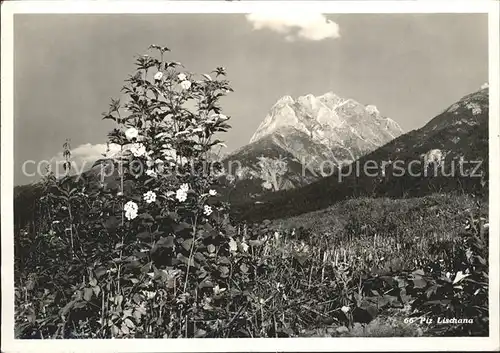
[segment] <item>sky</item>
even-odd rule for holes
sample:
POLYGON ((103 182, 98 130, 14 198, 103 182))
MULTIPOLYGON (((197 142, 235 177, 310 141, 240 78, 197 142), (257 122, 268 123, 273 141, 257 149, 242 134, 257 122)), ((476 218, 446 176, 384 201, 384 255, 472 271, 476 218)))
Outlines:
POLYGON ((110 122, 101 120, 101 113, 107 110, 111 98, 118 98, 125 79, 134 72, 135 57, 145 53, 150 44, 164 45, 172 49, 167 59, 182 62, 190 72, 208 73, 218 66, 225 66, 234 92, 222 100, 223 113, 230 116, 232 129, 223 136, 229 152, 247 143, 274 103, 282 96, 320 95, 332 91, 341 97, 354 99, 364 104, 375 104, 382 114, 396 121, 406 131, 419 128, 461 97, 476 90, 488 80, 488 51, 487 14, 304 14, 300 16, 260 13, 256 14, 112 14, 100 15, 74 14, 68 15, 16 14, 14 20, 14 183, 18 185, 35 181, 39 176, 27 176, 35 172, 33 164, 27 165, 26 174, 22 168, 25 161, 40 161, 60 158, 65 138, 70 138, 75 159, 86 160, 96 159, 104 150, 108 132, 114 127, 110 122))

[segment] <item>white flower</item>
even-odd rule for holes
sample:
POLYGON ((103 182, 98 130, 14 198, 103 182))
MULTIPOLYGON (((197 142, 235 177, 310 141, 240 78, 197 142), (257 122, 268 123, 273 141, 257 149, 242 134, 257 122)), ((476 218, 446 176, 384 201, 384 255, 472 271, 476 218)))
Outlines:
POLYGON ((262 187, 268 190, 272 188, 272 184, 270 182, 266 181, 262 183, 262 187))
POLYGON ((213 244, 209 244, 207 247, 207 249, 209 252, 210 253, 214 253, 216 250, 215 246, 213 244))
POLYGON ((207 205, 205 205, 204 208, 204 214, 207 216, 211 216, 209 215, 213 212, 211 207, 207 205))
POLYGON ((143 291, 143 294, 146 296, 147 300, 151 300, 155 297, 156 293, 155 291, 143 291))
POLYGON ((225 289, 227 288, 220 288, 219 285, 215 285, 217 286, 213 287, 213 291, 215 295, 217 295, 222 293, 227 290, 225 289))
POLYGON ((147 167, 151 167, 154 166, 154 161, 152 159, 148 159, 146 162, 147 167))
POLYGON ((346 315, 350 310, 351 309, 347 306, 343 306, 341 309, 341 311, 345 313, 346 315))
POLYGON ((465 278, 469 276, 469 274, 463 274, 463 272, 462 271, 458 271, 452 284, 455 284, 459 282, 465 278))
POLYGON ((275 232, 274 235, 274 236, 277 241, 280 237, 280 236, 279 232, 275 232))
POLYGON ((191 86, 192 85, 190 81, 186 80, 184 82, 183 80, 180 84, 181 86, 184 90, 188 90, 191 86))
POLYGON ((184 202, 187 198, 187 192, 189 189, 189 188, 188 184, 182 184, 176 193, 176 198, 177 198, 179 202, 184 202))
POLYGON ((136 203, 132 201, 128 201, 124 206, 125 216, 128 220, 131 220, 137 217, 138 213, 138 207, 136 203))
POLYGON ((247 252, 249 248, 248 243, 247 245, 244 241, 243 243, 242 241, 241 246, 244 252, 247 252))
POLYGON ((164 163, 163 160, 162 160, 158 158, 158 159, 155 160, 155 163, 158 164, 163 164, 164 163))
POLYGON ((183 73, 181 73, 177 76, 180 81, 182 81, 186 80, 186 75, 183 73))
POLYGON ((167 160, 175 160, 177 156, 176 150, 174 149, 170 149, 166 148, 168 149, 163 150, 163 154, 167 160))
POLYGON ((225 121, 229 119, 226 115, 222 114, 218 114, 217 116, 217 120, 225 121))
POLYGON ((158 72, 154 75, 154 80, 158 81, 162 79, 163 75, 164 74, 160 71, 158 72))
POLYGON ((237 251, 237 245, 236 241, 232 238, 231 237, 229 243, 230 251, 235 252, 237 251))
POLYGON ((156 195, 153 191, 149 191, 143 194, 143 199, 144 197, 145 202, 150 203, 157 201, 156 200, 156 195))
POLYGON ((152 177, 156 178, 157 177, 157 173, 153 170, 151 169, 147 169, 146 171, 146 175, 152 177))
POLYGON ((447 272, 445 276, 449 279, 451 278, 451 273, 449 272, 447 272))
POLYGON ((187 198, 187 193, 181 190, 178 190, 176 193, 176 198, 177 198, 179 202, 184 202, 187 198))
POLYGON ((210 191, 209 189, 209 194, 210 196, 214 196, 218 193, 214 190, 212 189, 210 191))
POLYGON ((138 207, 136 203, 132 201, 128 201, 124 206, 124 209, 125 211, 130 210, 138 210, 138 207))
POLYGON ((136 157, 140 157, 145 155, 146 153, 146 149, 144 145, 140 143, 134 143, 130 149, 130 150, 133 154, 136 157))
POLYGON ((135 128, 131 127, 133 128, 130 128, 125 131, 125 135, 129 141, 130 140, 138 137, 139 131, 135 128))

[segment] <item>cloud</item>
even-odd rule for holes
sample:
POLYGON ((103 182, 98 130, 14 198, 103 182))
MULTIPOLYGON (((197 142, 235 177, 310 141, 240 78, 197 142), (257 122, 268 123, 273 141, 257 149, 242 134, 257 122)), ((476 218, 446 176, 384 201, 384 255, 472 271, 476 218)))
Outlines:
MULTIPOLYGON (((94 144, 86 143, 88 144, 83 144, 71 149, 72 170, 77 173, 87 170, 99 159, 103 158, 116 156, 120 151, 120 146, 115 144, 110 144, 109 148, 109 152, 107 152, 107 144, 94 144)), ((49 162, 52 171, 57 175, 64 175, 63 163, 65 159, 62 152, 61 152, 51 158, 49 162)))
POLYGON ((285 35, 286 40, 293 41, 300 38, 302 39, 317 41, 329 38, 340 38, 339 26, 338 24, 326 18, 323 14, 317 13, 302 13, 295 12, 283 13, 254 13, 246 15, 247 20, 252 24, 254 30, 258 30, 266 28, 285 35))

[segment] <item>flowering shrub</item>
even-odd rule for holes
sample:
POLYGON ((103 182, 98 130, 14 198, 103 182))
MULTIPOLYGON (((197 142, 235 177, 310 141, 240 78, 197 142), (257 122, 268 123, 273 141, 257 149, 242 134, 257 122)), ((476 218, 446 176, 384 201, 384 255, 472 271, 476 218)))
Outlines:
MULTIPOLYGON (((49 216, 55 223, 64 223, 71 234, 71 250, 79 261, 75 266, 83 273, 87 273, 82 283, 74 288, 73 299, 59 312, 62 322, 83 325, 82 320, 73 319, 76 312, 92 320, 85 323, 99 337, 119 337, 131 334, 151 335, 152 322, 142 322, 143 309, 158 295, 162 296, 160 312, 155 318, 170 324, 169 329, 164 331, 174 336, 193 335, 189 330, 194 314, 187 311, 214 287, 219 293, 222 283, 214 257, 229 251, 229 234, 221 226, 226 213, 225 205, 212 201, 217 192, 211 187, 216 183, 220 167, 209 164, 207 156, 212 147, 221 143, 214 135, 226 131, 229 127, 218 103, 221 97, 232 91, 225 77, 225 69, 221 67, 214 70, 213 77, 205 73, 199 77, 186 71, 177 71, 183 64, 165 60, 169 48, 152 45, 159 57, 145 55, 136 59, 137 72, 128 79, 123 91, 129 97, 123 106, 119 100, 112 100, 109 111, 102 118, 113 120, 118 126, 109 133, 109 142, 121 146, 122 152, 113 167, 119 170, 120 186, 118 193, 97 192, 82 205, 78 186, 69 176, 61 182, 53 180, 51 185, 58 189, 48 191, 47 209, 56 210, 64 208, 69 211, 69 220, 62 220, 58 212, 49 216), (99 249, 89 249, 83 239, 91 240, 92 235, 99 244, 99 249), (169 311, 163 308, 168 301, 181 308, 169 311), (79 220, 74 219, 75 203, 83 207, 78 208, 79 220), (99 309, 99 321, 95 316, 95 308, 99 309)), ((62 237, 57 228, 49 236, 62 237)))

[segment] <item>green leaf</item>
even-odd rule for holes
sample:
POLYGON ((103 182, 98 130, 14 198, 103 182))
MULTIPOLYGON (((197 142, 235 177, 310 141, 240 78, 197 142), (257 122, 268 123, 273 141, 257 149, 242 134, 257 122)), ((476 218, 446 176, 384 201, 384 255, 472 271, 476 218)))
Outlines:
POLYGON ((415 278, 414 280, 413 278, 414 287, 417 288, 425 288, 427 286, 427 282, 424 279, 420 278, 415 278))
POLYGON ((202 329, 199 329, 195 332, 194 337, 197 338, 201 338, 206 336, 207 334, 207 332, 206 331, 202 329))
POLYGON ((133 300, 136 304, 140 304, 142 301, 141 295, 137 293, 135 293, 132 298, 133 300))
POLYGON ((28 323, 29 322, 33 324, 35 323, 36 319, 36 314, 34 313, 32 313, 28 315, 27 316, 28 323))
POLYGON ((451 302, 451 300, 447 299, 443 299, 439 300, 433 300, 425 302, 424 305, 449 305, 451 302))
POLYGON ((397 285, 397 281, 391 276, 380 276, 381 279, 385 281, 388 285, 393 286, 393 287, 397 285))
POLYGON ((133 329, 135 328, 135 324, 128 318, 127 317, 124 321, 124 323, 128 328, 133 329))
POLYGON ((219 258, 218 261, 219 264, 224 264, 228 265, 232 263, 230 261, 227 257, 223 256, 219 258))
POLYGON ((487 261, 482 257, 478 255, 477 254, 477 258, 482 265, 486 265, 487 263, 487 261))
POLYGON ((60 316, 65 316, 73 307, 77 300, 72 300, 63 307, 59 312, 60 316))
POLYGON ((240 265, 240 269, 243 273, 247 273, 249 269, 247 265, 246 264, 242 264, 240 265))
POLYGON ((168 237, 161 237, 155 244, 156 247, 161 248, 170 248, 174 246, 174 237, 170 236, 166 236, 168 237))
POLYGON ((151 262, 147 264, 142 267, 141 268, 141 273, 146 273, 150 271, 152 263, 151 262))
POLYGON ((121 295, 116 295, 114 298, 114 304, 118 306, 116 307, 120 307, 123 301, 123 296, 121 295))
POLYGON ((201 263, 203 263, 206 259, 204 255, 202 253, 198 252, 194 254, 194 258, 201 263))
POLYGON ((101 266, 101 267, 96 268, 94 272, 95 272, 95 275, 97 279, 98 279, 104 275, 105 273, 106 275, 107 269, 105 267, 101 266))
POLYGON ((200 288, 213 288, 214 286, 213 281, 212 283, 209 279, 205 279, 197 286, 200 288))
POLYGON ((84 298, 87 302, 91 300, 93 293, 93 289, 89 287, 88 287, 84 289, 84 298))
POLYGON ((230 271, 228 267, 224 266, 221 266, 219 269, 220 272, 223 277, 227 277, 228 276, 230 271))
POLYGON ((143 213, 139 215, 139 218, 145 221, 150 222, 154 222, 154 218, 148 213, 143 213))
POLYGON ((123 311, 123 317, 124 319, 128 317, 132 316, 132 310, 134 309, 127 309, 123 311))
POLYGON ((193 243, 193 239, 191 238, 189 238, 187 239, 182 242, 182 246, 185 250, 190 251, 191 247, 193 243))
POLYGON ((185 256, 180 253, 178 254, 177 255, 177 259, 183 263, 190 266, 195 266, 194 259, 189 259, 189 258, 185 256))
POLYGON ((121 332, 126 335, 128 335, 130 332, 129 328, 123 323, 121 326, 121 332))
POLYGON ((434 285, 427 289, 425 293, 427 298, 429 298, 437 291, 438 287, 434 285))
POLYGON ((182 222, 174 226, 173 229, 175 233, 179 233, 187 229, 191 229, 191 225, 185 222, 182 222))
POLYGON ((414 271, 413 270, 412 275, 417 276, 424 276, 425 274, 425 272, 421 269, 419 269, 414 271))
POLYGON ((143 232, 142 232, 138 234, 137 233, 137 238, 142 239, 144 239, 149 240, 151 237, 151 233, 147 231, 143 232))
POLYGON ((93 289, 94 293, 96 297, 99 295, 101 289, 100 286, 94 286, 93 289))

